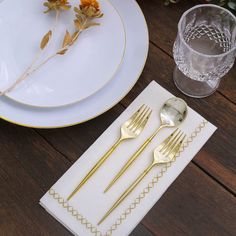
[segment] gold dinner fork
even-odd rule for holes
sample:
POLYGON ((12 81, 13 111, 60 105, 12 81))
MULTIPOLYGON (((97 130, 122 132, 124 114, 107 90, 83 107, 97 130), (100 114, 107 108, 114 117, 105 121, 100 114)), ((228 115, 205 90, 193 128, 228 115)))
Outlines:
POLYGON ((100 159, 83 179, 79 184, 68 197, 67 200, 70 200, 81 188, 89 179, 98 169, 108 158, 115 150, 121 143, 123 141, 129 139, 133 139, 140 135, 144 128, 151 115, 152 111, 148 106, 144 105, 143 105, 121 126, 121 130, 120 137, 116 142, 100 159))
POLYGON ((155 165, 158 165, 166 163, 171 162, 176 155, 178 153, 183 142, 186 137, 186 135, 178 129, 177 129, 168 137, 154 150, 153 159, 152 163, 148 166, 138 178, 128 187, 118 199, 106 213, 103 217, 99 222, 98 225, 99 225, 117 208, 120 204, 135 188, 141 181, 150 171, 155 165))

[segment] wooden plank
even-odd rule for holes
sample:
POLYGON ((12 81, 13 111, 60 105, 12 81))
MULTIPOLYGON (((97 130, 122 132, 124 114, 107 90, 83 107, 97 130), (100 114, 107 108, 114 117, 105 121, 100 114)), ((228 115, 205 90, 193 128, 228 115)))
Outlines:
POLYGON ((139 0, 137 1, 141 8, 143 12, 147 22, 149 30, 150 40, 154 43, 160 48, 166 52, 170 55, 172 55, 173 44, 177 34, 177 25, 180 18, 183 13, 188 9, 194 6, 198 1, 181 0, 178 4, 171 4, 168 6, 164 6, 164 1, 152 0, 139 0))
POLYGON ((145 218, 142 222, 145 226, 157 236, 164 236, 202 235, 227 236, 232 236, 236 235, 236 227, 235 223, 236 215, 236 202, 234 196, 224 190, 215 182, 202 172, 199 168, 192 164, 190 164, 182 173, 171 186, 145 218))
MULTIPOLYGON (((0 163, 5 165, 9 161, 14 157, 19 160, 24 168, 30 176, 34 176, 35 180, 40 182, 42 186, 47 190, 48 186, 52 185, 61 175, 63 173, 66 171, 70 164, 65 157, 55 151, 43 138, 39 137, 37 133, 33 130, 11 124, 4 121, 0 119, 0 124, 1 128, 0 137, 1 143, 0 141, 1 158, 0 163), (58 157, 60 157, 60 165, 57 165, 58 157)), ((14 175, 14 170, 13 168, 11 174, 14 175)))
MULTIPOLYGON (((172 56, 172 52, 173 44, 177 34, 177 25, 180 18, 184 11, 197 4, 203 1, 191 0, 193 1, 182 0, 177 4, 170 4, 168 7, 163 4, 163 1, 149 0, 138 0, 138 2, 145 15, 149 29, 150 36, 150 40, 157 46, 162 50, 163 50, 172 56)), ((236 74, 236 64, 228 75, 226 75, 222 80, 218 91, 223 94, 230 100, 236 103, 236 82, 235 78, 236 74)))
POLYGON ((225 96, 231 100, 236 106, 236 80, 235 82, 236 74, 236 64, 235 62, 233 67, 225 77, 223 77, 218 90, 220 92, 225 96))
POLYGON ((143 224, 139 224, 130 235, 131 236, 152 236, 156 234, 151 233, 143 224))
POLYGON ((121 102, 124 106, 128 106, 147 85, 153 80, 157 81, 162 86, 171 92, 176 96, 183 98, 190 106, 219 128, 213 136, 207 143, 202 150, 194 160, 199 165, 206 171, 216 179, 232 191, 236 192, 236 181, 231 180, 235 180, 236 172, 235 173, 236 160, 235 156, 236 150, 236 126, 235 122, 236 106, 223 97, 218 93, 204 99, 196 99, 190 98, 182 94, 174 85, 172 77, 172 71, 174 67, 174 63, 171 58, 156 47, 151 44, 150 47, 150 51, 146 66, 142 75, 138 82, 128 95, 121 102))
POLYGON ((39 199, 43 194, 43 192, 38 185, 25 171, 20 164, 16 162, 12 161, 7 163, 11 163, 10 167, 14 173, 14 174, 5 173, 6 169, 4 165, 4 170, 0 169, 1 193, 1 206, 0 215, 1 219, 0 228, 1 235, 7 236, 20 235, 18 236, 33 235, 69 235, 66 229, 62 226, 43 209, 38 203, 39 199))
POLYGON ((64 235, 68 234, 67 230, 63 227, 44 210, 39 204, 39 200, 49 188, 66 170, 70 165, 69 161, 65 159, 62 155, 57 152, 34 131, 30 129, 24 128, 9 124, 3 121, 0 121, 1 132, 0 133, 0 144, 1 156, 0 161, 1 207, 0 216, 1 222, 0 227, 1 235, 64 235))

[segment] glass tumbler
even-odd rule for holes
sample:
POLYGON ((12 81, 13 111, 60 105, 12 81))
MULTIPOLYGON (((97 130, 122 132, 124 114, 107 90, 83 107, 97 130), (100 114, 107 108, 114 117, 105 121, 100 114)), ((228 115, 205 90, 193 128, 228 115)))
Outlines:
POLYGON ((178 34, 173 49, 173 53, 176 66, 173 75, 174 81, 177 87, 185 94, 192 97, 199 98, 208 96, 215 92, 219 85, 221 79, 231 68, 233 66, 236 54, 236 18, 230 11, 218 6, 210 4, 206 4, 202 5, 198 5, 186 11, 181 18, 178 25, 178 34))

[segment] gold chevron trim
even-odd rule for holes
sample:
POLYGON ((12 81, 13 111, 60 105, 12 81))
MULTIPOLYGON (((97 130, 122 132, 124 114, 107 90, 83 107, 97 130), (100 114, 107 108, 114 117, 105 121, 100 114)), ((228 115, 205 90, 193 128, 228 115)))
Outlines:
POLYGON ((52 189, 51 188, 48 192, 63 208, 67 210, 67 212, 71 214, 74 218, 87 228, 91 233, 95 234, 95 236, 102 236, 102 233, 94 226, 84 217, 76 210, 70 205, 69 204, 68 202, 52 189))
POLYGON ((131 213, 141 202, 145 197, 153 188, 158 182, 160 178, 164 176, 164 175, 180 155, 180 153, 184 151, 192 142, 207 124, 209 122, 205 120, 203 120, 195 129, 184 143, 181 149, 174 159, 169 163, 165 164, 158 174, 148 184, 139 195, 121 215, 105 234, 104 234, 100 231, 94 226, 83 216, 68 203, 68 202, 52 189, 48 190, 49 195, 53 197, 58 203, 59 204, 78 221, 84 226, 93 234, 96 236, 111 236, 114 231, 122 224, 131 213))

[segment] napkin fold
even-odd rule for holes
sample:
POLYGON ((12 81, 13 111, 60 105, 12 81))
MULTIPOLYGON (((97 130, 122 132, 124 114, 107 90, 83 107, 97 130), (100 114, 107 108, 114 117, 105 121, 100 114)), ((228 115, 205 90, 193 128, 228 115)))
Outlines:
POLYGON ((70 168, 49 190, 40 200, 40 204, 56 219, 75 235, 93 235, 97 236, 114 235, 129 235, 132 231, 159 199, 215 131, 217 128, 188 106, 188 115, 185 121, 180 125, 180 129, 187 134, 187 139, 177 157, 170 163, 153 168, 150 172, 136 188, 105 221, 97 227, 97 223, 114 202, 120 195, 138 176, 151 162, 153 158, 153 151, 166 137, 172 133, 174 129, 170 128, 163 129, 135 162, 109 191, 105 195, 103 192, 108 184, 128 159, 137 149, 151 134, 160 124, 159 112, 165 101, 174 96, 159 85, 153 80, 147 87, 78 160, 70 168), (110 157, 96 173, 70 201, 66 201, 68 196, 93 166, 117 139, 119 137, 120 127, 143 103, 149 106, 153 109, 152 115, 144 130, 138 138, 124 142, 110 157))

